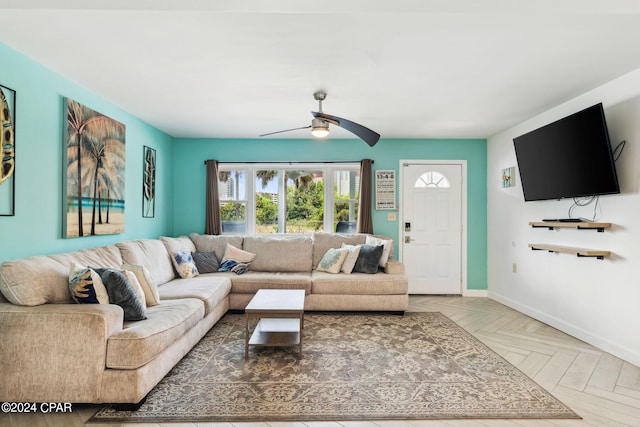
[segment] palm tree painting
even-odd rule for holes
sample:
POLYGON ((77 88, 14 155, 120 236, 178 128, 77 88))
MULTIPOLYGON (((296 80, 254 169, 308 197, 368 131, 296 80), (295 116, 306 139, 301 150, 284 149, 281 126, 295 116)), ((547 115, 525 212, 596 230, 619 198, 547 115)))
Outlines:
POLYGON ((67 118, 66 148, 67 152, 66 187, 66 205, 67 209, 64 235, 68 238, 92 235, 119 234, 124 232, 125 146, 125 125, 93 110, 71 99, 66 98, 67 118))

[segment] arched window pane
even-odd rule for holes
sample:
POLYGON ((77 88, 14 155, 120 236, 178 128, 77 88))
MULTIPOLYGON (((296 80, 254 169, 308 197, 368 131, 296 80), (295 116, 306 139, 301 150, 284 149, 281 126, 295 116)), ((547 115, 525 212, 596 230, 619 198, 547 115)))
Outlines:
POLYGON ((416 181, 414 185, 415 188, 450 188, 450 183, 446 177, 440 173, 436 171, 428 171, 421 175, 416 181))

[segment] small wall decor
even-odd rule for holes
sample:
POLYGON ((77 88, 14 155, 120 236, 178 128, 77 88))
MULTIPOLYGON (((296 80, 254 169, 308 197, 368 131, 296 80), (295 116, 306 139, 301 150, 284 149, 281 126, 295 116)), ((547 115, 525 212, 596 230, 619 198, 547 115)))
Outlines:
POLYGON ((396 210, 396 185, 395 170, 375 170, 375 194, 376 200, 375 202, 376 210, 396 210))
POLYGON ((156 164, 156 150, 146 146, 143 146, 143 186, 142 190, 143 194, 142 201, 143 199, 143 217, 148 218, 153 218, 155 214, 155 186, 156 164))
POLYGON ((502 170, 502 187, 506 188, 507 187, 511 187, 515 185, 514 182, 515 167, 510 167, 502 170))
POLYGON ((0 161, 0 216, 15 216, 15 210, 15 118, 16 92, 10 88, 0 85, 0 101, 2 110, 0 118, 1 138, 0 161))
POLYGON ((67 97, 66 102, 67 121, 66 138, 67 164, 64 182, 65 192, 66 219, 63 226, 63 236, 69 238, 93 235, 119 234, 124 232, 125 216, 125 125, 91 109, 67 97))

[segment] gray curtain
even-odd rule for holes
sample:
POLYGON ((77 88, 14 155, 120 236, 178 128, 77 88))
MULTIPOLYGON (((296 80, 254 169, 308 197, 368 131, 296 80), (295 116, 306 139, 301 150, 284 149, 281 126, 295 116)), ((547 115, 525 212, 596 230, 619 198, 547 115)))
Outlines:
POLYGON ((220 216, 219 201, 218 172, 218 164, 217 160, 205 160, 206 168, 206 209, 205 230, 205 234, 216 235, 222 234, 221 220, 220 216))
POLYGON ((372 168, 373 160, 369 159, 364 159, 361 161, 360 176, 360 186, 358 211, 357 230, 358 233, 364 233, 373 234, 372 213, 372 189, 373 185, 372 180, 372 168))

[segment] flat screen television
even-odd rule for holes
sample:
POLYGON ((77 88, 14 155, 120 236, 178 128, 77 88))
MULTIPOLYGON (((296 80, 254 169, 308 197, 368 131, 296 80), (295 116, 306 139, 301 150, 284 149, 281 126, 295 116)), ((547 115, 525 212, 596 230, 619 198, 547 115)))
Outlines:
POLYGON ((613 155, 603 108, 600 103, 513 139, 520 177, 525 201, 571 198, 620 193, 613 155))

